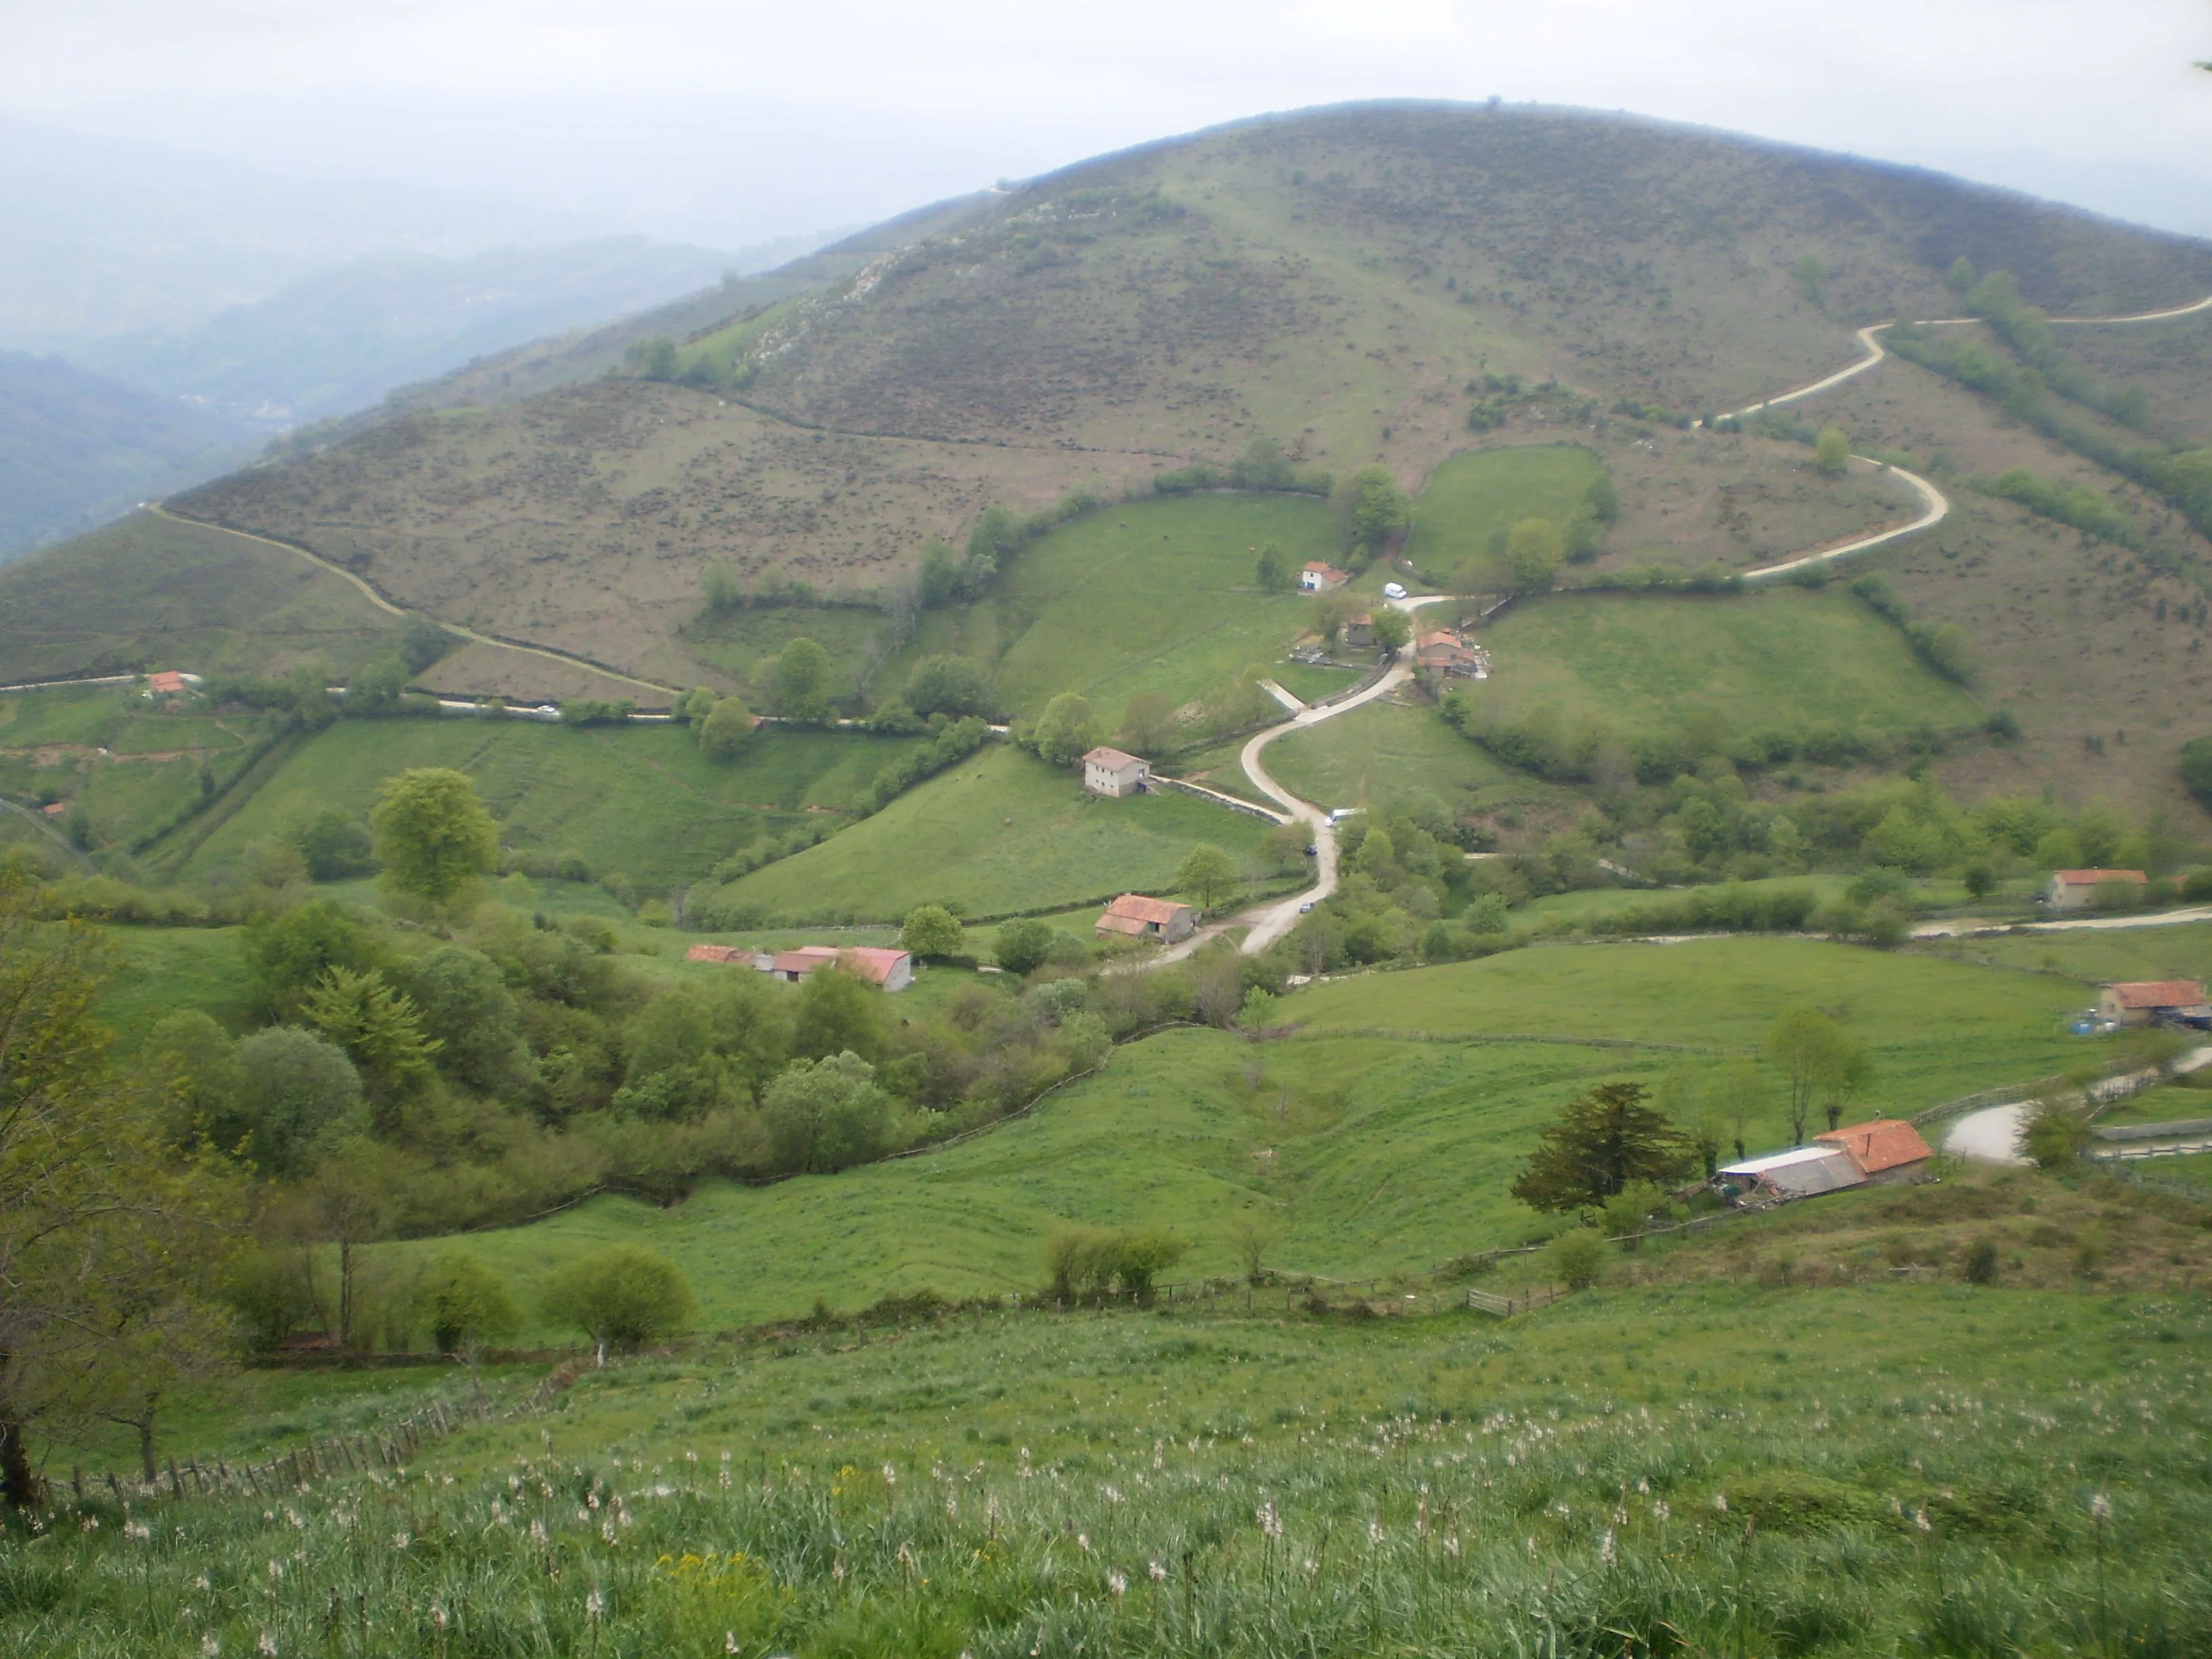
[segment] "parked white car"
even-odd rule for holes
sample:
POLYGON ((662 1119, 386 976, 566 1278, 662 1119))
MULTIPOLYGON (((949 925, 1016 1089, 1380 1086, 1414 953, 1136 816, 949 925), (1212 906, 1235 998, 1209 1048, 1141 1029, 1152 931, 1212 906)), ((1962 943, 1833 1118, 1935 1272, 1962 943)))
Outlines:
POLYGON ((1406 587, 1398 582, 1392 581, 1385 583, 1382 592, 1385 598, 1392 601, 1401 600, 1408 597, 1408 592, 1406 587))

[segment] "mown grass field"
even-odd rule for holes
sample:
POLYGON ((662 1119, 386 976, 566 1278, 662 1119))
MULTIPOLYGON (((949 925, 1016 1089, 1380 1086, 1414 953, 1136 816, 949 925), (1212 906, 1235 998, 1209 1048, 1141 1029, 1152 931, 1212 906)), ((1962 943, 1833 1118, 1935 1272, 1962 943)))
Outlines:
POLYGON ((863 796, 878 770, 911 749, 915 741, 849 733, 763 728, 737 760, 720 763, 703 757, 688 727, 673 725, 568 728, 520 720, 410 720, 338 721, 313 738, 192 852, 180 873, 197 878, 234 869, 252 843, 275 836, 293 818, 327 806, 365 818, 383 779, 410 767, 446 766, 468 772, 511 848, 556 854, 577 852, 598 878, 621 874, 643 887, 698 880, 731 851, 799 823, 803 813, 845 811, 863 796))
MULTIPOLYGON (((64 1500, 47 1540, 0 1544, 0 1631, 18 1650, 675 1655, 1018 1655, 1370 1652, 2138 1654, 2183 1659, 2212 1639, 2212 1590, 2200 1555, 2212 1489, 2194 1446, 2211 1425, 2196 1375, 2212 1358, 2203 1297, 2094 1297, 1904 1284, 1815 1290, 1736 1285, 1589 1292, 1538 1316, 1501 1323, 1469 1313, 1404 1320, 975 1314, 897 1328, 806 1330, 585 1370, 547 1402, 526 1371, 438 1382, 404 1373, 376 1390, 325 1381, 322 1399, 257 1377, 285 1440, 358 1431, 437 1397, 513 1414, 427 1444, 405 1473, 320 1480, 276 1499, 142 1504, 152 1533, 134 1537, 104 1496, 64 1500)), ((261 1450, 238 1412, 227 1435, 200 1429, 193 1452, 261 1450)))
POLYGON ((1361 805, 1379 810, 1428 798, 1456 811, 1487 811, 1519 803, 1553 805, 1573 799, 1570 793, 1504 764, 1446 725, 1435 709, 1405 706, 1383 699, 1277 739, 1266 749, 1262 761, 1271 775, 1295 794, 1328 807, 1361 805))
POLYGON ((993 745, 818 846, 741 878, 724 890, 726 902, 756 908, 763 917, 817 921, 896 920, 919 903, 939 902, 975 917, 1077 904, 1121 890, 1167 891, 1191 847, 1209 842, 1243 859, 1251 855, 1268 826, 1260 821, 1175 792, 1113 801, 1085 794, 1073 773, 1059 771, 1008 745, 993 745))
POLYGON ((1118 725, 1129 698, 1163 692, 1179 704, 1218 690, 1254 663, 1274 665, 1304 628, 1307 602, 1292 594, 1269 594, 1255 586, 1257 550, 1275 542, 1293 570, 1307 561, 1341 558, 1339 539, 1326 504, 1307 496, 1224 493, 1135 501, 1101 508, 1055 530, 1019 554, 989 596, 974 604, 927 613, 912 643, 880 673, 872 690, 883 696, 896 690, 913 661, 939 651, 960 652, 995 670, 1000 701, 1015 715, 1033 715, 1056 693, 1074 689, 1090 698, 1109 728, 1118 725))
POLYGON ((1847 593, 1784 588, 1753 596, 1702 599, 1639 595, 1556 598, 1510 610, 1484 631, 1495 677, 1472 694, 1522 713, 1548 703, 1572 720, 1595 719, 1620 732, 1671 730, 1692 715, 1717 714, 1730 731, 1808 732, 1825 727, 1874 734, 1929 726, 1940 732, 1975 722, 1982 714, 1975 698, 1922 665, 1899 632, 1847 593))
POLYGON ((249 1026, 253 1011, 242 949, 244 930, 240 927, 114 927, 102 929, 103 977, 94 1006, 98 1017, 117 1033, 119 1046, 126 1054, 155 1023, 169 1013, 188 1009, 203 1011, 234 1031, 249 1026))
POLYGON ((1441 581, 1467 562, 1489 556, 1494 540, 1522 519, 1545 518, 1564 531, 1604 466, 1594 452, 1577 446, 1501 447, 1455 455, 1436 468, 1421 488, 1404 554, 1423 574, 1441 581))

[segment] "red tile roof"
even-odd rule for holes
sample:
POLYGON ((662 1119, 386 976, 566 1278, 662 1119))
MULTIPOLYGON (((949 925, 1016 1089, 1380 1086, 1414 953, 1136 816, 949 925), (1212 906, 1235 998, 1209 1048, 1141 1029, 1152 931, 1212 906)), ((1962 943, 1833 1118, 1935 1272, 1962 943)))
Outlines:
POLYGON ((2205 1004, 2206 997, 2203 987, 2196 981, 2177 980, 2160 981, 2118 982, 2106 986, 2122 1008, 2130 1009, 2153 1009, 2173 1007, 2194 1007, 2205 1004))
POLYGON ((1899 1120, 1872 1120, 1814 1136, 1815 1144, 1836 1147, 1848 1153, 1869 1175, 1926 1160, 1933 1156, 1933 1150, 1911 1123, 1899 1120))
POLYGON ((2053 878, 2064 885, 2096 885, 2109 882, 2124 882, 2134 884, 2148 884, 2147 873, 2140 870, 2090 868, 2053 871, 2053 878))
POLYGON ((1191 907, 1177 902, 1133 894, 1122 894, 1106 906, 1105 918, 1121 918, 1140 922, 1165 926, 1173 922, 1180 914, 1188 911, 1191 907))
POLYGON ((907 951, 884 947, 850 947, 837 954, 839 965, 847 970, 878 984, 886 984, 901 963, 911 961, 907 951))
POLYGON ((702 943, 690 946, 685 954, 688 960, 720 963, 750 962, 753 952, 736 947, 702 943))
POLYGON ((150 676, 149 684, 152 690, 161 695, 173 695, 186 690, 186 684, 181 673, 175 672, 160 672, 150 676))

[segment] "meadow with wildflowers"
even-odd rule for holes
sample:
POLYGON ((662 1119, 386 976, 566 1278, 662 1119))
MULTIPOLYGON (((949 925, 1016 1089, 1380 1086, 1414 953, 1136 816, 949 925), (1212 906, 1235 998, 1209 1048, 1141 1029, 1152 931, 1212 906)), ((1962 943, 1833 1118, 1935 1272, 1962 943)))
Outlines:
POLYGON ((39 1655, 972 1655, 980 1659, 1084 1654, 2200 1655, 2212 1648, 2212 1478, 2204 1391, 2212 1335, 2202 1300, 1913 1286, 1669 1288, 1587 1294, 1534 1319, 963 1312, 890 1327, 805 1326, 580 1371, 441 1379, 436 1391, 485 1417, 403 1468, 309 1482, 280 1498, 114 1501, 61 1487, 36 1532, 0 1542, 0 1647, 39 1655))

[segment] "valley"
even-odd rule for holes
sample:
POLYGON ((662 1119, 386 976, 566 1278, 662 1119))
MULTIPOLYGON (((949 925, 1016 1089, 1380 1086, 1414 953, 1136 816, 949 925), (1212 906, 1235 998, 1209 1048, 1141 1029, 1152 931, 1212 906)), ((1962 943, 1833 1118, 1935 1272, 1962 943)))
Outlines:
POLYGON ((162 1297, 52 1290, 45 1370, 0 1371, 0 1494, 31 1522, 0 1532, 0 1631, 27 1651, 199 1650, 1019 1655, 1052 1652, 2190 1653, 2212 1632, 2197 1383, 2211 1352, 2212 1187, 2202 1153, 2112 1162, 2098 1128, 2204 1117, 2212 766, 2203 640, 2212 595, 2212 249, 1921 173, 1573 111, 1365 105, 1235 125, 941 205, 653 314, 496 356, 0 573, 0 981, 40 1035, 0 1168, 62 1170, 21 1190, 162 1297), (1801 1191, 1750 1162, 1850 1125, 1917 1151, 1801 1191), (1954 1155, 1949 1126, 2002 1102, 2027 1128, 1998 1162, 1954 1155))

